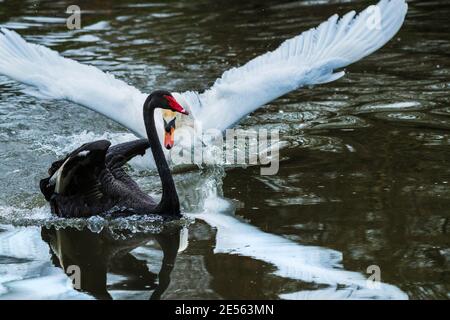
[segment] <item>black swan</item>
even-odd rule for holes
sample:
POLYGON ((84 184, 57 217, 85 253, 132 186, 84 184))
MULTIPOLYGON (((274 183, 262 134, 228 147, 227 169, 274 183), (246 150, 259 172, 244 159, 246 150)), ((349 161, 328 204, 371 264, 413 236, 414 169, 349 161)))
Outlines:
POLYGON ((52 213, 62 217, 87 217, 95 215, 108 214, 115 216, 120 216, 138 214, 158 214, 166 217, 179 218, 180 214, 179 201, 174 182, 157 134, 154 119, 154 112, 157 107, 185 114, 188 113, 175 99, 169 91, 157 90, 150 94, 145 101, 143 108, 144 118, 148 139, 142 139, 129 142, 110 147, 111 143, 105 139, 85 144, 80 147, 61 160, 54 162, 49 169, 49 177, 40 181, 40 188, 46 199, 51 205, 52 213), (124 170, 122 166, 135 156, 144 154, 150 146, 162 184, 162 197, 159 203, 142 191, 139 187, 124 170))

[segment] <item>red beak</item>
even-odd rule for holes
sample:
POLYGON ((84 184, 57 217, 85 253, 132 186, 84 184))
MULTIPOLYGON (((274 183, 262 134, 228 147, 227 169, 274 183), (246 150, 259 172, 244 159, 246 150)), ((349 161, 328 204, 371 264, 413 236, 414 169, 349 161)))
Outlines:
POLYGON ((166 96, 168 95, 164 96, 168 101, 170 107, 173 111, 178 112, 182 114, 189 115, 188 111, 187 111, 171 96, 166 96))

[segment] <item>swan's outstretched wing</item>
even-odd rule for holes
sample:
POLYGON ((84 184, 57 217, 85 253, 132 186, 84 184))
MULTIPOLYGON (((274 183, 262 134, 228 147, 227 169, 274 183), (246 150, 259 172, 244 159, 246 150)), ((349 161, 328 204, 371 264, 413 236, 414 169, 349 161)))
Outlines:
MULTIPOLYGON (((203 124, 203 128, 216 128, 222 130, 231 126, 246 115, 263 105, 291 91, 303 86, 329 82, 340 78, 344 73, 334 71, 352 63, 377 50, 393 37, 402 25, 407 9, 406 0, 382 0, 378 5, 369 7, 357 16, 353 11, 341 18, 335 15, 315 29, 307 31, 296 37, 286 41, 276 50, 255 58, 243 66, 226 71, 211 88, 201 94, 194 92, 187 92, 174 95, 193 115, 195 119, 203 124)), ((55 51, 39 45, 28 43, 15 32, 2 28, 0 32, 0 73, 26 84, 36 87, 42 94, 55 99, 66 99, 82 105, 100 113, 120 123, 141 137, 146 136, 142 113, 142 106, 147 96, 137 89, 92 66, 82 64, 70 59, 64 58, 55 51)), ((162 120, 156 116, 157 127, 162 127, 162 120)))
POLYGON ((110 147, 107 153, 105 161, 108 168, 117 168, 122 166, 133 158, 139 155, 143 156, 150 147, 148 139, 140 139, 132 141, 123 143, 110 147))
POLYGON ((125 194, 125 192, 136 193, 142 194, 142 197, 147 197, 142 192, 139 186, 126 172, 123 167, 130 160, 138 155, 143 156, 150 147, 148 139, 141 139, 123 143, 110 147, 106 155, 105 162, 106 166, 109 170, 108 177, 110 191, 113 190, 119 194, 125 194))
POLYGON ((369 7, 358 15, 353 10, 341 18, 336 14, 320 25, 284 42, 275 51, 266 53, 252 60, 243 66, 226 71, 214 84, 211 88, 203 93, 187 92, 181 94, 190 107, 195 119, 200 121, 205 129, 211 127, 216 129, 223 130, 231 126, 246 115, 263 105, 289 92, 304 86, 330 82, 344 76, 344 71, 336 71, 372 53, 384 45, 395 35, 402 25, 407 11, 407 5, 405 0, 382 0, 376 5, 369 7))
POLYGON ((116 78, 112 75, 104 72, 95 67, 82 64, 70 59, 62 57, 59 53, 43 46, 29 43, 13 31, 4 28, 0 30, 0 73, 20 82, 33 86, 44 96, 54 99, 67 99, 100 113, 120 123, 140 136, 146 136, 142 113, 142 106, 147 96, 137 89, 116 78))
POLYGON ((106 154, 111 144, 108 140, 99 140, 90 143, 86 143, 72 152, 64 159, 54 162, 49 170, 50 177, 40 180, 40 188, 46 199, 49 200, 55 192, 59 194, 75 194, 73 193, 83 194, 86 198, 99 197, 101 194, 98 181, 98 172, 104 167, 106 154))

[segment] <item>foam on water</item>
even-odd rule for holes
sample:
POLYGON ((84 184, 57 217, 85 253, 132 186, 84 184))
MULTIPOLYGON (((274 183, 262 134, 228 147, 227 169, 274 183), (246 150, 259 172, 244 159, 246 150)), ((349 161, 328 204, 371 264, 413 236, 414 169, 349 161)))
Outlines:
POLYGON ((43 222, 51 220, 53 218, 50 212, 50 208, 47 206, 38 207, 34 208, 22 208, 13 206, 1 205, 0 208, 0 223, 19 225, 24 224, 28 225, 32 225, 39 224, 39 222, 43 222))
MULTIPOLYGON (((146 232, 159 232, 165 224, 161 216, 155 215, 135 215, 127 217, 114 218, 95 216, 88 218, 62 218, 52 215, 48 206, 29 209, 6 206, 0 206, 0 224, 7 226, 22 227, 38 227, 42 226, 60 228, 65 228, 70 227, 80 229, 87 228, 91 231, 97 233, 101 232, 105 228, 109 229, 111 232, 123 230, 127 230, 133 233, 146 232)), ((170 222, 183 225, 188 225, 192 222, 190 218, 186 217, 178 221, 170 222)))

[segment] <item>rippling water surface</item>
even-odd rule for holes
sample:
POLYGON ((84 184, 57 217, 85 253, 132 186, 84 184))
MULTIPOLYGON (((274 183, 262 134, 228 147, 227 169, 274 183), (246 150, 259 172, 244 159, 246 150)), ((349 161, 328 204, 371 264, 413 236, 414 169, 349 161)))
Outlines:
MULTIPOLYGON (((238 125, 243 128, 279 128, 287 147, 281 151, 280 172, 274 176, 260 176, 258 168, 212 168, 176 174, 175 178, 186 217, 182 222, 167 226, 152 218, 109 221, 98 218, 86 220, 53 219, 38 187, 38 180, 45 175, 48 164, 83 142, 104 137, 119 142, 133 139, 133 135, 114 122, 69 102, 45 100, 31 95, 28 88, 0 75, 0 298, 112 298, 116 299, 181 298, 263 298, 308 299, 325 298, 450 299, 450 239, 449 235, 450 181, 450 69, 449 54, 450 3, 443 1, 409 1, 408 19, 399 34, 383 49, 348 68, 346 76, 336 82, 294 92, 259 110, 238 125), (82 291, 73 290, 65 273, 70 265, 79 265, 82 271, 82 291), (366 285, 367 267, 379 265, 382 282, 377 289, 366 285)), ((0 24, 20 32, 27 40, 50 47, 75 60, 94 65, 147 92, 160 87, 175 91, 207 88, 224 71, 276 47, 280 42, 316 25, 333 14, 366 7, 374 1, 233 1, 174 1, 141 3, 129 1, 77 1, 83 12, 81 30, 69 31, 65 28, 66 8, 75 1, 31 1, 0 0, 0 24)), ((159 178, 132 165, 129 170, 147 192, 160 196, 159 178)))

